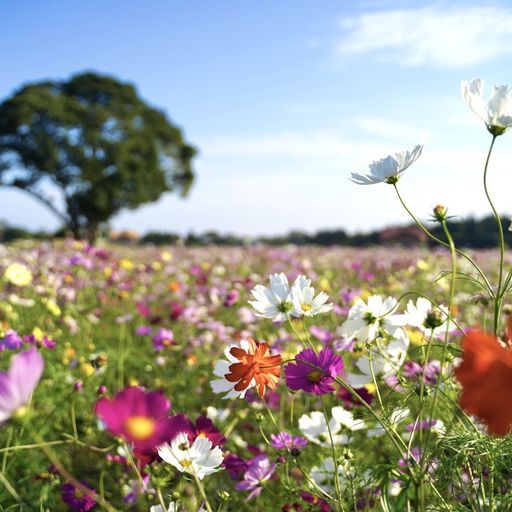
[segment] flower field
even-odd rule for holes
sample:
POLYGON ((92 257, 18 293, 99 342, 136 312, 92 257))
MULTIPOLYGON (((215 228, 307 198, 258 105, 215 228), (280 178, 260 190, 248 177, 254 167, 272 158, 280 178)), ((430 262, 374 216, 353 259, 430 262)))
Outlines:
MULTIPOLYGON (((3 284, 0 300, 2 368, 0 383, 0 509, 17 511, 104 510, 320 511, 337 510, 488 510, 489 502, 499 510, 509 510, 512 449, 509 438, 488 436, 484 426, 460 407, 460 386, 453 369, 461 355, 462 327, 492 325, 493 315, 488 301, 469 279, 474 271, 461 260, 458 268, 468 273, 460 281, 448 310, 450 257, 448 250, 272 248, 172 248, 92 247, 69 240, 52 244, 21 244, 1 248, 0 263, 3 284)), ((491 278, 499 257, 498 252, 480 252, 472 255, 491 278)), ((465 407, 495 425, 468 384, 465 407)), ((493 409, 505 400, 504 389, 484 386, 476 385, 487 394, 485 399, 493 409)), ((466 360, 456 371, 461 382, 471 373, 466 360)))

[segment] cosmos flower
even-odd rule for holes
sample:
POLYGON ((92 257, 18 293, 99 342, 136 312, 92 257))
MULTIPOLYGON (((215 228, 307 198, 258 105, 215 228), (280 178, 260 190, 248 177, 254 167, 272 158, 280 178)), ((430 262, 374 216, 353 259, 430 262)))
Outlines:
POLYGON ((308 440, 303 437, 296 435, 292 435, 287 432, 283 431, 276 435, 272 434, 271 437, 271 445, 275 448, 281 450, 286 450, 290 452, 295 456, 299 454, 302 449, 308 444, 308 440))
POLYGON ((24 265, 19 263, 12 263, 5 269, 4 276, 7 281, 14 285, 19 286, 26 286, 32 282, 32 274, 28 268, 24 265))
POLYGON ((26 413, 28 404, 32 394, 38 383, 42 375, 44 367, 44 359, 35 348, 31 348, 14 356, 11 358, 10 367, 8 372, 0 372, 0 425, 4 423, 13 416, 22 416, 26 413))
POLYGON ((222 469, 220 466, 223 460, 222 451, 218 446, 214 447, 211 441, 204 437, 197 437, 191 445, 189 442, 186 432, 180 432, 171 443, 165 443, 158 447, 158 455, 166 462, 172 465, 179 471, 195 475, 198 479, 202 480, 204 476, 212 474, 222 469))
POLYGON ((213 424, 211 420, 205 416, 199 416, 196 420, 195 424, 189 420, 183 421, 187 428, 182 430, 188 435, 189 442, 193 443, 196 438, 201 437, 209 439, 212 442, 213 446, 222 446, 226 441, 225 437, 222 434, 213 424))
POLYGON ((295 363, 290 363, 285 367, 286 383, 289 389, 295 391, 300 390, 318 395, 322 395, 334 391, 333 383, 335 378, 343 369, 343 361, 340 356, 335 355, 330 349, 324 348, 317 354, 311 349, 305 349, 295 356, 295 363))
MULTIPOLYGON (((91 495, 85 494, 85 490, 83 491, 79 489, 69 482, 62 485, 61 493, 62 501, 68 505, 69 509, 75 512, 87 512, 96 507, 96 502, 91 495)), ((91 494, 96 494, 96 491, 85 482, 81 481, 83 486, 91 491, 91 494)))
POLYGON ((326 447, 331 447, 331 437, 334 444, 346 444, 349 440, 348 436, 344 434, 340 434, 341 424, 336 421, 334 417, 330 419, 328 425, 324 414, 323 412, 317 411, 313 411, 309 414, 304 414, 299 418, 298 423, 299 429, 304 436, 310 441, 315 444, 326 447))
POLYGON ((461 384, 462 390, 460 397, 460 404, 466 412, 479 418, 486 422, 489 433, 500 436, 508 434, 512 427, 512 407, 509 398, 509 391, 512 386, 512 352, 504 348, 496 337, 477 331, 471 331, 462 339, 462 362, 454 371, 456 377, 461 384))
POLYGON ((484 121, 489 131, 494 135, 501 135, 512 126, 512 89, 507 85, 495 86, 488 102, 484 101, 483 96, 483 79, 473 79, 475 80, 461 82, 461 91, 464 101, 477 116, 484 121))
POLYGON ((160 328, 156 334, 152 338, 153 346, 157 352, 162 351, 166 347, 176 344, 172 330, 163 328, 160 328))
POLYGON ((236 484, 236 490, 243 491, 250 491, 250 493, 246 499, 248 501, 260 495, 262 489, 262 485, 271 478, 276 468, 276 464, 270 462, 269 458, 265 455, 257 455, 255 458, 248 462, 248 468, 243 476, 243 480, 236 484))
POLYGON ((371 354, 359 358, 355 363, 358 373, 351 373, 347 375, 347 380, 351 386, 358 388, 373 383, 372 369, 375 377, 387 377, 396 374, 404 362, 409 345, 409 338, 403 329, 397 329, 394 333, 393 337, 389 342, 381 337, 371 349, 371 354))
POLYGON ((357 338, 360 342, 372 341, 380 334, 385 333, 393 335, 396 329, 400 326, 405 325, 406 319, 404 315, 400 315, 394 314, 397 304, 397 300, 391 296, 384 299, 379 295, 374 295, 369 297, 366 304, 362 299, 358 299, 350 309, 347 320, 341 325, 341 336, 357 338))
POLYGON ((334 420, 342 426, 351 431, 355 431, 365 429, 366 425, 364 421, 360 419, 354 419, 353 413, 345 409, 341 406, 336 406, 332 408, 331 413, 334 420))
POLYGON ((23 343, 22 339, 17 333, 17 332, 11 329, 6 332, 4 336, 0 340, 0 351, 5 349, 12 350, 17 349, 22 347, 23 343))
POLYGON ((443 306, 439 306, 439 308, 434 307, 432 303, 427 299, 423 297, 419 297, 415 304, 411 299, 407 305, 405 314, 407 324, 417 328, 424 332, 426 337, 444 335, 447 330, 454 330, 455 326, 450 320, 447 327, 447 321, 449 313, 447 308, 443 306))
POLYGON ((285 321, 293 308, 290 290, 288 280, 284 273, 276 273, 269 276, 270 285, 270 289, 262 285, 256 285, 251 293, 255 300, 249 302, 257 312, 256 316, 264 318, 269 318, 275 321, 285 321))
POLYGON ((370 173, 366 174, 352 173, 350 180, 357 184, 366 185, 380 183, 395 184, 401 176, 405 170, 409 167, 418 159, 424 146, 418 145, 411 151, 402 151, 373 162, 369 167, 370 173))
POLYGON ((324 292, 320 292, 315 298, 315 289, 309 285, 311 281, 303 276, 299 276, 303 279, 298 278, 291 291, 292 303, 293 305, 292 316, 297 317, 305 316, 308 317, 312 317, 318 314, 325 313, 331 311, 333 307, 332 303, 326 303, 328 299, 328 295, 324 292))
POLYGON ((135 456, 150 454, 160 445, 174 438, 181 429, 181 425, 183 418, 179 416, 173 417, 168 416, 171 404, 162 391, 148 391, 139 387, 129 387, 119 391, 113 399, 101 398, 96 402, 95 413, 113 435, 118 436, 133 444, 135 456))
MULTIPOLYGON (((323 490, 328 493, 332 493, 334 489, 335 473, 336 468, 332 457, 328 457, 323 459, 319 466, 312 467, 310 475, 312 480, 323 490)), ((338 477, 342 480, 344 473, 342 466, 338 465, 337 469, 338 477)))
POLYGON ((275 389, 281 373, 281 355, 270 355, 268 344, 256 342, 251 337, 241 341, 239 346, 233 344, 225 350, 227 360, 221 360, 216 363, 214 374, 220 378, 211 382, 212 389, 216 393, 226 393, 225 398, 244 397, 247 389, 255 387, 259 397, 263 397, 266 388, 275 389))

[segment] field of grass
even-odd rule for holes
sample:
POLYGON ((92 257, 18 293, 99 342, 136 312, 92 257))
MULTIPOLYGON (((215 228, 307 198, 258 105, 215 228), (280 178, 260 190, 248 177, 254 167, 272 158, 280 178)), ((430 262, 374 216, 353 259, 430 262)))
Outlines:
MULTIPOLYGON (((163 505, 173 511, 273 511, 436 510, 512 510, 509 488, 512 475, 512 446, 508 437, 492 437, 458 405, 459 385, 452 372, 459 354, 462 329, 493 324, 492 308, 476 282, 478 278, 461 257, 457 269, 468 274, 458 281, 451 306, 452 324, 433 333, 407 322, 402 327, 407 342, 402 353, 386 365, 376 359, 391 352, 392 335, 379 331, 377 347, 342 330, 352 305, 376 295, 400 300, 393 314, 405 314, 408 303, 425 294, 433 304, 448 304, 450 289, 450 252, 404 248, 355 250, 283 247, 185 248, 90 247, 70 241, 57 243, 19 244, 0 248, 0 337, 2 370, 7 371, 15 355, 36 349, 44 360, 44 370, 29 402, 8 414, 0 431, 0 511, 120 510, 154 511, 163 505), (193 424, 201 417, 208 431, 188 435, 189 445, 197 438, 210 438, 210 453, 222 454, 223 463, 201 479, 182 462, 181 470, 153 453, 140 456, 128 436, 117 433, 94 405, 102 398, 110 400, 127 387, 142 387, 141 393, 161 390, 172 404, 166 416, 185 415, 193 424), (284 369, 274 390, 270 384, 261 398, 253 386, 243 398, 225 399, 211 389, 216 361, 225 358, 224 349, 249 337, 268 344, 273 355, 280 354, 283 366, 291 365, 299 351, 328 349, 343 361, 343 369, 329 382, 334 390, 321 394, 289 389, 284 369), (269 275, 283 272, 291 283, 304 274, 318 293, 324 290, 333 306, 329 312, 277 322, 256 316, 257 311, 248 303, 255 285, 268 286, 269 275), (308 440, 279 448, 275 436, 284 431, 308 440), (360 359, 371 360, 371 381, 356 386, 361 373, 360 359)), ((491 251, 473 255, 485 271, 495 267, 498 255, 491 251)), ((4 385, 0 380, 0 411, 6 411, 4 385)), ((147 423, 137 423, 134 436, 142 439, 147 423)), ((446 317, 436 315, 433 320, 446 326, 446 317)))

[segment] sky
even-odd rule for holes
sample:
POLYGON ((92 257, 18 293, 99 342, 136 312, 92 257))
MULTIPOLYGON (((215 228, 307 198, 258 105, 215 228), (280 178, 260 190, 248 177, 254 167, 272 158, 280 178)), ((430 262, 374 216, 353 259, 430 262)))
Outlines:
MULTIPOLYGON (((83 2, 25 0, 21 2, 0 2, 0 102, 9 97, 24 83, 50 79, 66 79, 75 73, 91 70, 134 83, 142 97, 168 114, 200 152, 195 161, 196 181, 187 200, 167 193, 159 201, 132 211, 123 211, 110 221, 112 228, 185 233, 211 230, 250 236, 339 228, 352 232, 409 222, 390 185, 359 186, 349 181, 350 172, 367 172, 370 162, 423 143, 423 155, 404 174, 398 185, 405 201, 419 218, 427 218, 436 204, 444 204, 454 216, 483 215, 489 212, 482 186, 482 173, 490 138, 484 125, 461 100, 460 81, 481 77, 488 94, 494 85, 512 83, 512 5, 508 2, 364 0, 246 0, 150 0, 90 0, 83 2)), ((57 229, 58 222, 49 211, 21 192, 0 188, 0 220, 34 229, 57 229)), ((489 168, 489 190, 500 212, 512 212, 509 190, 512 183, 512 132, 498 138, 489 168)))

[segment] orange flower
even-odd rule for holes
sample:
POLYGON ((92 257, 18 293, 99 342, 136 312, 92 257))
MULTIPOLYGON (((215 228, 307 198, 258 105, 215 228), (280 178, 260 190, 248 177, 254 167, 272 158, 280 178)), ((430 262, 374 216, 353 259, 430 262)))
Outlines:
POLYGON ((263 397, 266 388, 275 389, 281 373, 281 355, 271 356, 268 344, 256 342, 253 338, 248 338, 248 350, 238 347, 231 347, 229 353, 240 362, 233 363, 229 367, 229 373, 225 375, 225 379, 231 382, 236 382, 234 389, 239 392, 248 388, 254 379, 259 397, 263 397))
POLYGON ((455 375, 461 384, 463 389, 460 399, 460 404, 465 411, 482 419, 487 423, 489 433, 496 435, 506 435, 512 429, 512 403, 510 399, 510 389, 512 389, 512 352, 504 348, 496 337, 477 331, 473 331, 466 335, 462 341, 463 352, 462 363, 455 370, 455 375))

